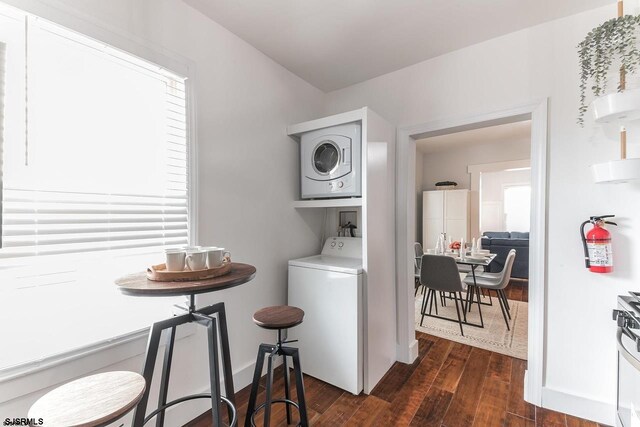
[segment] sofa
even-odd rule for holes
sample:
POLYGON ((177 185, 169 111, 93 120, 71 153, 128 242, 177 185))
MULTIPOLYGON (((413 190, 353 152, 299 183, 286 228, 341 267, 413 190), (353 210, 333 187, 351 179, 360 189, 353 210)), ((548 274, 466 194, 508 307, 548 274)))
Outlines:
POLYGON ((497 255, 487 269, 490 272, 500 272, 504 267, 507 255, 511 249, 516 249, 516 254, 511 276, 517 278, 528 279, 529 275, 529 232, 484 232, 482 238, 482 248, 488 250, 492 253, 497 255))

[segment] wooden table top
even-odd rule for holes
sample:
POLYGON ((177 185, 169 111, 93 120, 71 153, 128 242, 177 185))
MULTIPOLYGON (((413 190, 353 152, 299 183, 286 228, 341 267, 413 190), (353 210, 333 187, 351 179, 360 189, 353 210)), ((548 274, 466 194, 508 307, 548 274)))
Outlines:
POLYGON ((255 277, 256 272, 256 268, 252 265, 240 263, 231 263, 231 272, 225 275, 213 278, 198 281, 166 282, 152 281, 147 279, 146 272, 141 272, 122 277, 114 282, 124 294, 136 296, 167 296, 190 295, 212 292, 230 288, 249 282, 255 277))
POLYGON ((137 373, 124 371, 115 371, 84 377, 60 386, 41 397, 30 409, 28 413, 28 418, 42 419, 43 425, 53 427, 92 427, 105 426, 117 420, 132 410, 141 398, 145 389, 145 379, 137 373))

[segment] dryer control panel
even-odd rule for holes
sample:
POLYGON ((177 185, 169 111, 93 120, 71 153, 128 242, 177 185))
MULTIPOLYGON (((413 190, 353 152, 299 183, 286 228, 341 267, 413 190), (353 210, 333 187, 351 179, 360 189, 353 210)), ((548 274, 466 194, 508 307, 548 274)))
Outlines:
POLYGON ((331 237, 326 240, 322 251, 322 255, 338 256, 352 258, 362 258, 362 239, 358 237, 331 237))

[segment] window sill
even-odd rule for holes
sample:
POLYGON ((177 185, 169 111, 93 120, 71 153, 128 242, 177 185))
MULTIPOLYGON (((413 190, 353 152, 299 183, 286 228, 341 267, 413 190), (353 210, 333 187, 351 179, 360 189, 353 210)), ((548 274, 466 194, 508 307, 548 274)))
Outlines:
MULTIPOLYGON (((0 353, 0 403, 77 377, 144 353, 149 327, 152 323, 173 316, 174 305, 186 302, 183 297, 146 298, 122 295, 113 282, 115 278, 137 269, 123 264, 105 274, 105 270, 87 269, 98 273, 77 272, 75 278, 64 283, 26 287, 11 287, 6 284, 0 293, 0 341, 4 350, 0 353)), ((187 327, 178 329, 178 339, 194 333, 194 328, 187 327)))

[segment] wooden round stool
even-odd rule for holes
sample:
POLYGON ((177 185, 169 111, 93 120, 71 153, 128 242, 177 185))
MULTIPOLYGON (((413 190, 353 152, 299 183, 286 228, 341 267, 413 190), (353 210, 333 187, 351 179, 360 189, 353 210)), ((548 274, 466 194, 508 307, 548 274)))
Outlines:
POLYGON ((283 346, 294 341, 283 340, 282 331, 302 323, 304 316, 304 311, 299 308, 290 306, 275 306, 264 308, 256 312, 253 317, 254 323, 263 328, 278 331, 277 344, 260 344, 245 421, 245 427, 255 426, 254 417, 260 410, 264 409, 264 427, 269 427, 270 423, 271 407, 272 403, 284 403, 286 407, 287 424, 291 424, 291 417, 290 406, 297 407, 300 417, 299 425, 305 427, 309 426, 306 408, 303 379, 298 348, 283 346), (282 356, 285 380, 285 399, 272 399, 273 371, 273 363, 276 356, 282 356), (256 400, 265 356, 268 356, 268 364, 266 382, 266 401, 256 408, 256 400), (296 384, 298 403, 290 400, 290 388, 289 371, 287 363, 287 356, 292 357, 296 384))
POLYGON ((47 393, 34 403, 29 410, 28 417, 32 419, 39 420, 48 427, 92 427, 105 426, 121 418, 133 409, 141 399, 146 387, 145 379, 137 373, 124 371, 114 371, 81 378, 63 385, 47 393))

